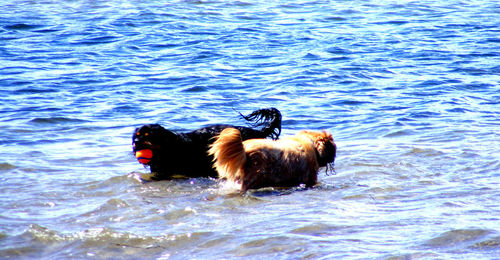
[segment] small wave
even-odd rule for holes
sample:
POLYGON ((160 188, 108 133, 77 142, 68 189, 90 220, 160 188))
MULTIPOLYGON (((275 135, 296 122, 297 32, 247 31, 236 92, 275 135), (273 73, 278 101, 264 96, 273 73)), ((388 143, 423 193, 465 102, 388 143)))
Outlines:
POLYGON ((120 232, 110 228, 103 228, 99 227, 91 228, 82 231, 65 234, 59 232, 36 224, 31 224, 26 232, 16 236, 0 235, 4 243, 0 252, 0 258, 7 257, 42 258, 52 259, 57 258, 63 259, 76 257, 75 255, 88 257, 99 256, 99 258, 156 258, 164 255, 167 249, 180 249, 186 247, 193 247, 208 239, 213 234, 210 232, 201 232, 168 234, 156 236, 147 235, 143 235, 131 232, 120 232), (48 247, 54 250, 44 250, 48 247))
MULTIPOLYGON (((178 234, 168 234, 160 236, 152 236, 142 235, 126 232, 118 232, 111 228, 102 228, 98 227, 86 229, 86 230, 68 234, 62 234, 54 230, 35 224, 31 224, 28 229, 23 235, 27 235, 33 239, 42 242, 74 241, 79 240, 90 242, 92 241, 97 242, 107 242, 111 244, 128 244, 137 246, 142 245, 147 246, 154 242, 173 241, 177 239, 181 239, 184 237, 193 237, 194 233, 178 234)), ((198 234, 202 236, 202 232, 198 234)))
POLYGON ((424 243, 425 246, 441 248, 444 247, 454 247, 466 244, 475 244, 479 243, 483 239, 484 239, 488 236, 493 233, 493 231, 484 229, 457 229, 455 230, 448 231, 441 234, 436 237, 431 239, 424 243))
POLYGON ((194 92, 192 93, 206 92, 207 90, 207 88, 203 86, 196 86, 192 87, 189 87, 181 91, 184 92, 194 92))
POLYGON ((500 247, 500 236, 496 236, 496 237, 478 242, 470 246, 468 247, 472 249, 485 250, 498 250, 500 247))
POLYGON ((332 48, 328 48, 326 51, 332 54, 340 54, 344 55, 348 54, 352 54, 352 50, 351 52, 349 49, 338 47, 330 47, 332 48))
POLYGON ((113 43, 121 40, 121 38, 116 36, 95 36, 97 37, 92 37, 84 38, 77 40, 76 40, 70 44, 76 45, 89 46, 104 44, 113 43))
POLYGON ((44 26, 40 25, 31 24, 19 23, 15 23, 10 25, 4 26, 4 29, 11 30, 31 30, 36 29, 44 26))
POLYGON ((17 168, 16 166, 8 163, 0 163, 0 171, 7 171, 17 168))
POLYGON ((71 118, 63 117, 47 117, 45 118, 35 118, 31 120, 30 119, 30 123, 41 124, 51 124, 70 123, 75 123, 87 122, 84 120, 71 118))
POLYGON ((115 107, 110 111, 117 113, 137 112, 138 108, 139 109, 141 108, 133 105, 119 105, 115 107))
MULTIPOLYGON (((29 86, 29 87, 17 89, 18 90, 11 91, 15 94, 30 94, 51 93, 58 92, 59 90, 51 88, 40 88, 29 86)), ((30 81, 29 83, 31 83, 30 81)))

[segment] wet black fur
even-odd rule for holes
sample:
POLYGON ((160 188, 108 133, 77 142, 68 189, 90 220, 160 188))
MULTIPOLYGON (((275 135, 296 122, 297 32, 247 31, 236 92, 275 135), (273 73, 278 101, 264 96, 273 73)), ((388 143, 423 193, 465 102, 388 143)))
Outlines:
POLYGON ((232 127, 240 130, 243 140, 258 138, 265 138, 270 137, 277 140, 281 132, 281 113, 275 108, 257 110, 246 116, 240 114, 244 119, 250 122, 253 128, 220 124, 207 126, 191 132, 181 133, 176 133, 166 129, 158 124, 148 124, 135 129, 132 139, 132 144, 134 152, 144 149, 151 149, 153 152, 153 158, 148 164, 154 179, 169 179, 174 175, 180 175, 188 177, 217 177, 217 173, 213 168, 213 156, 209 156, 207 153, 209 145, 213 143, 214 137, 227 127, 232 127))

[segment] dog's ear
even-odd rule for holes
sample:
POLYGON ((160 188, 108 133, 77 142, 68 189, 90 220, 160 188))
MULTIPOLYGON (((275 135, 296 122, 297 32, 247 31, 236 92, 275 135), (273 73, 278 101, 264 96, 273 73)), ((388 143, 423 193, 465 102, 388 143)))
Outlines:
POLYGON ((166 143, 170 145, 174 145, 173 141, 174 142, 178 141, 179 137, 177 134, 161 126, 161 125, 156 124, 151 128, 151 132, 155 141, 159 143, 166 143))
POLYGON ((136 129, 135 134, 147 140, 156 146, 160 146, 170 144, 178 140, 178 135, 173 132, 169 130, 165 129, 165 128, 158 124, 148 124, 136 129))
POLYGON ((333 138, 331 134, 325 131, 323 131, 323 132, 315 134, 314 143, 318 156, 318 163, 320 167, 326 166, 327 164, 332 162, 335 160, 336 152, 336 146, 334 142, 333 138))

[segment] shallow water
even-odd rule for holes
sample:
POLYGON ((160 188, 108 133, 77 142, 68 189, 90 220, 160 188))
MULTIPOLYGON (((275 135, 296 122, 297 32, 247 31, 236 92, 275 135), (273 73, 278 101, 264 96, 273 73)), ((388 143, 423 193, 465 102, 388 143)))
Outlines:
POLYGON ((500 150, 500 5, 495 1, 231 1, 43 1, 9 0, 0 2, 0 125, 3 132, 0 142, 0 258, 151 258, 166 259, 275 258, 338 259, 498 259, 500 255, 500 150), (130 137, 134 128, 144 123, 159 123, 172 130, 188 131, 213 123, 244 124, 236 112, 249 113, 258 108, 276 106, 283 114, 283 136, 304 129, 328 129, 339 145, 334 175, 320 170, 318 186, 308 189, 300 187, 286 190, 265 189, 238 195, 217 180, 199 178, 141 184, 132 177, 132 172, 147 172, 131 154, 130 137))

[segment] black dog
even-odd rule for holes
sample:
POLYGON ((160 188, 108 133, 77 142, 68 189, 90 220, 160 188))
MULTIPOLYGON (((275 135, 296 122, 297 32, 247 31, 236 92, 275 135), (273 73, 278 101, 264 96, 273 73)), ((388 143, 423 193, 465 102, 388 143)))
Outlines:
POLYGON ((246 116, 240 115, 246 120, 250 122, 253 128, 218 124, 205 127, 191 132, 183 133, 175 133, 164 128, 158 124, 151 124, 145 125, 136 129, 132 137, 132 142, 133 150, 140 162, 150 167, 152 175, 148 178, 154 180, 170 179, 175 175, 179 175, 187 177, 217 177, 217 173, 213 166, 213 156, 207 154, 209 147, 213 142, 215 137, 224 129, 230 127, 237 128, 241 133, 242 140, 270 137, 277 140, 281 132, 281 112, 275 108, 257 110, 246 116), (143 154, 147 154, 146 158, 140 158, 143 154))

